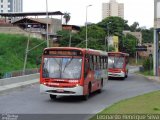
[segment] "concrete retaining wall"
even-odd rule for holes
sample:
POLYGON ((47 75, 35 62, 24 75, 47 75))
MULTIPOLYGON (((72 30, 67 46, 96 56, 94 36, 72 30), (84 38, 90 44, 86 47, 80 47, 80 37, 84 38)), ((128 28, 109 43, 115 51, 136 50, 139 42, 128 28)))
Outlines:
POLYGON ((0 86, 2 86, 16 83, 24 82, 35 79, 39 79, 39 73, 36 74, 28 75, 16 77, 8 78, 4 79, 0 79, 0 86))

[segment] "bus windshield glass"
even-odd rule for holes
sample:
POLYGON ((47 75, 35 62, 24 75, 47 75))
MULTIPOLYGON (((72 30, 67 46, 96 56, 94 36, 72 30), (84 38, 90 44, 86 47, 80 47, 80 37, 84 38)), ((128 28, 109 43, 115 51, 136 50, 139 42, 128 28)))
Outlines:
POLYGON ((65 58, 63 57, 59 58, 53 57, 51 58, 44 58, 43 71, 43 78, 52 78, 69 79, 79 79, 81 75, 82 58, 65 57, 65 58))
POLYGON ((124 57, 110 56, 108 58, 108 68, 123 68, 124 62, 124 60, 125 62, 124 57))

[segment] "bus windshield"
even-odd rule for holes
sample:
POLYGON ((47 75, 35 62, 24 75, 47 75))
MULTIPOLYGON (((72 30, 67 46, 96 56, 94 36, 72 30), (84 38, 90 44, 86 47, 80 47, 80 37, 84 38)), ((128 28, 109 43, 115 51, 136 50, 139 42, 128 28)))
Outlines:
POLYGON ((124 57, 123 57, 109 56, 108 59, 108 68, 123 68, 124 62, 124 57))
POLYGON ((66 58, 68 57, 59 58, 53 57, 55 58, 44 58, 43 71, 43 78, 54 78, 71 79, 79 79, 81 75, 82 58, 73 58, 70 57, 66 58))

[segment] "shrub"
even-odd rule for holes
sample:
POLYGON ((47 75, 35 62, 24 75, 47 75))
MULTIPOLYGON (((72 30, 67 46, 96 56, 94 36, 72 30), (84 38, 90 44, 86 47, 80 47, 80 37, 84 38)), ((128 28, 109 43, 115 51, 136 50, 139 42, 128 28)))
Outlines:
POLYGON ((145 59, 143 63, 143 66, 145 71, 153 69, 153 58, 151 57, 150 59, 149 57, 145 59))

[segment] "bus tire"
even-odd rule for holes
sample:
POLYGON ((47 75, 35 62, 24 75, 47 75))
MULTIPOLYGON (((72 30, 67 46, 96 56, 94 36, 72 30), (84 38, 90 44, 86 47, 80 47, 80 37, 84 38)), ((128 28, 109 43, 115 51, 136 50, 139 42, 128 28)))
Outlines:
POLYGON ((122 80, 125 80, 126 77, 124 77, 126 76, 122 77, 122 80))
POLYGON ((125 76, 126 79, 128 76, 128 69, 125 76))
POLYGON ((88 93, 85 95, 83 95, 83 100, 88 100, 89 96, 91 92, 91 83, 89 83, 88 88, 88 93))
POLYGON ((102 92, 103 84, 103 78, 101 81, 101 86, 99 90, 98 89, 98 93, 101 93, 102 92))
POLYGON ((89 94, 83 96, 83 100, 86 100, 84 101, 88 100, 89 96, 89 94))
POLYGON ((126 78, 129 76, 126 74, 125 77, 126 78))
POLYGON ((56 95, 54 95, 50 94, 50 98, 51 100, 55 100, 56 99, 56 95))

